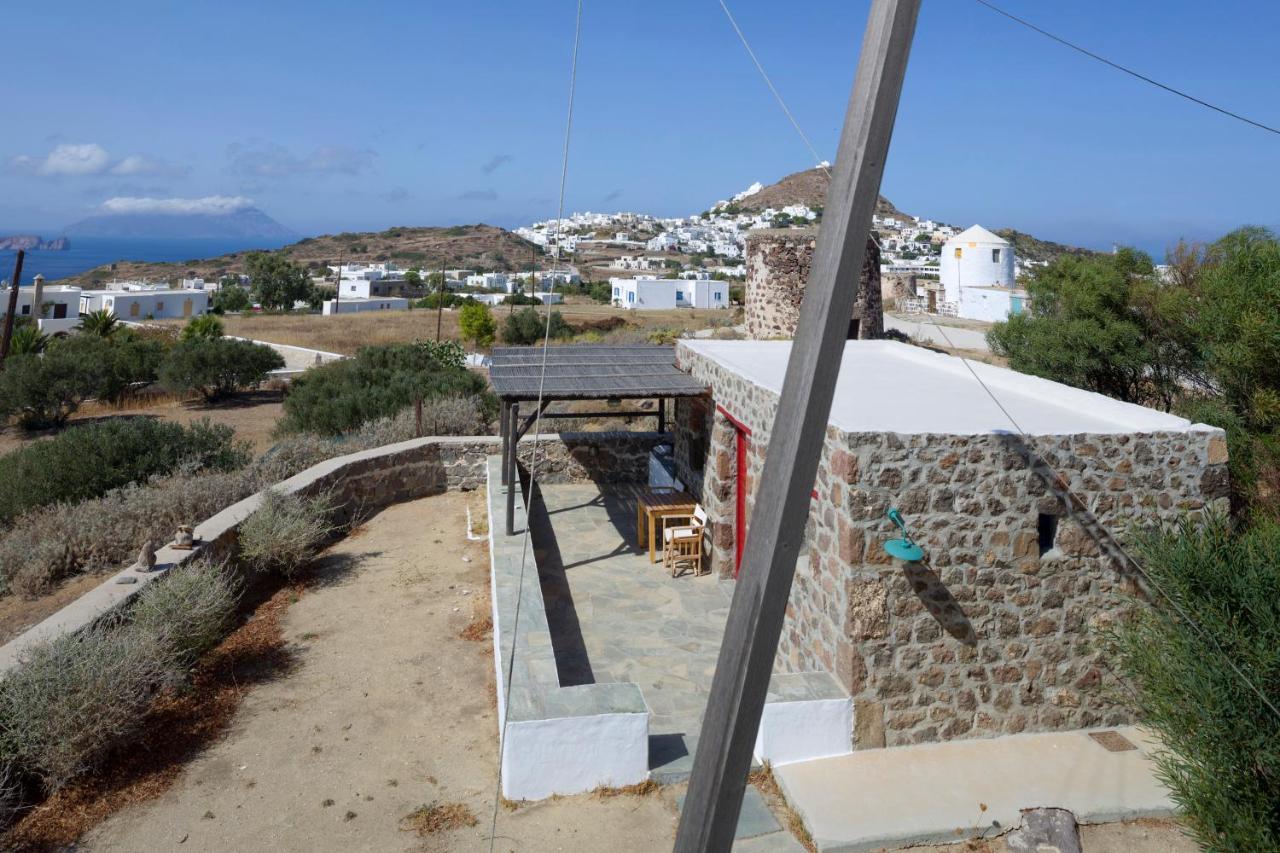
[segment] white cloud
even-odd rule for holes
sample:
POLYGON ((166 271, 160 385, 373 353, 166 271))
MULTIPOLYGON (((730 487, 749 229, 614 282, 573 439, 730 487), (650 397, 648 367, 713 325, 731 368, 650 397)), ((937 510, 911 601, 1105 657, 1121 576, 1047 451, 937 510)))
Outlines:
POLYGON ((175 177, 185 175, 190 171, 188 167, 179 166, 157 158, 151 158, 138 155, 130 155, 117 162, 109 170, 112 175, 123 176, 164 176, 175 177))
POLYGON ((209 196, 200 198, 113 197, 100 204, 100 211, 109 214, 127 214, 212 215, 233 213, 253 207, 254 203, 252 199, 240 196, 209 196))
POLYGON ((15 169, 37 175, 51 177, 73 176, 78 177, 109 174, 119 176, 157 176, 180 177, 189 173, 190 169, 161 159, 137 155, 130 155, 117 160, 102 146, 96 143, 58 144, 45 157, 21 155, 11 158, 10 165, 15 169))
POLYGON ((76 176, 100 174, 107 169, 111 161, 110 155, 103 147, 95 143, 84 144, 63 144, 56 146, 44 159, 23 155, 15 157, 10 161, 14 167, 37 174, 47 176, 69 175, 76 176))

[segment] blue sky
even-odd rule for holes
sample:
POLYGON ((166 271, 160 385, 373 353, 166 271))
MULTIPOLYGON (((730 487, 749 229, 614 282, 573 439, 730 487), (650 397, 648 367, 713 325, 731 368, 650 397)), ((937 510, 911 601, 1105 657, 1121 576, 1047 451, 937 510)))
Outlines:
MULTIPOLYGON (((299 233, 483 221, 509 226, 555 214, 574 8, 572 0, 470 3, 309 0, 164 2, 67 0, 54 9, 18 3, 5 11, 6 119, 0 141, 0 229, 55 231, 120 197, 164 200, 172 208, 212 196, 247 199, 299 233)), ((1280 227, 1280 138, 1227 119, 1091 62, 966 0, 925 0, 884 183, 883 192, 904 210, 960 224, 1015 227, 1047 238, 1100 247, 1128 241, 1158 252, 1178 237, 1207 238, 1246 222, 1280 227)), ((714 0, 587 1, 567 199, 568 209, 626 209, 685 216, 743 188, 813 164, 751 65, 714 0)), ((1128 2, 1003 0, 1004 8, 1145 73, 1269 124, 1280 124, 1274 33, 1280 28, 1280 3, 1256 0, 1223 3, 1211 17, 1190 0, 1128 2)), ((741 25, 821 154, 832 159, 868 8, 858 0, 730 0, 741 25)))

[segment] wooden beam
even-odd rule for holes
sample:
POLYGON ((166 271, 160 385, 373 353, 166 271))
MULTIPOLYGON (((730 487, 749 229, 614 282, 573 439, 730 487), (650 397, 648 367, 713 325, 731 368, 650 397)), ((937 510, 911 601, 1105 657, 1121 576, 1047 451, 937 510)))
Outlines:
POLYGON ((509 404, 505 399, 500 402, 500 440, 502 451, 501 482, 503 486, 507 485, 509 472, 509 446, 507 432, 508 432, 509 422, 508 410, 509 404))
POLYGON ((533 424, 546 409, 550 404, 551 400, 543 400, 540 406, 526 418, 525 422, 518 428, 513 445, 518 445, 519 440, 522 439, 533 424))
POLYGON ((744 559, 733 597, 675 845, 677 853, 730 850, 787 605, 855 297, 867 239, 885 163, 921 0, 873 0, 810 274, 750 522, 744 559))
POLYGON ((514 535, 514 514, 515 496, 520 487, 519 467, 518 462, 516 429, 519 417, 519 402, 512 402, 509 407, 509 417, 507 442, 508 446, 508 463, 506 516, 505 520, 506 536, 514 535))

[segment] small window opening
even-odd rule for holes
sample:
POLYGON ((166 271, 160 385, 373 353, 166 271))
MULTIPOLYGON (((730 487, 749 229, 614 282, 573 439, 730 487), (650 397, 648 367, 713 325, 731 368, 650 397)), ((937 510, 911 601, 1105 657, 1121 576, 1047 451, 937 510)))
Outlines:
POLYGON ((992 249, 992 263, 1000 263, 1000 249, 996 249, 992 249))
POLYGON ((1055 548, 1055 542, 1058 525, 1058 516, 1050 514, 1042 513, 1038 517, 1038 535, 1039 555, 1043 557, 1055 548))

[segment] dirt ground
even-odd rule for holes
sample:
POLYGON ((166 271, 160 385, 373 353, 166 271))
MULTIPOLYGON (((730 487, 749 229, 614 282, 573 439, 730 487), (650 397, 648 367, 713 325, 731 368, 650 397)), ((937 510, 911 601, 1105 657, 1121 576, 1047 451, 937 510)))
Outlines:
MULTIPOLYGON (((1133 821, 1080 826, 1081 845, 1084 853, 1198 853, 1200 847, 1183 833, 1180 825, 1174 819, 1142 819, 1133 821)), ((1005 853, 1009 848, 1002 837, 985 841, 969 841, 953 844, 920 846, 900 849, 915 853, 1005 853)))
MULTIPOLYGON (((150 417, 186 425, 204 417, 215 423, 226 424, 235 429, 237 437, 250 443, 255 454, 260 454, 274 445, 272 432, 283 411, 283 393, 269 389, 242 393, 212 405, 197 401, 181 401, 166 395, 147 400, 140 400, 118 407, 88 403, 72 416, 68 427, 104 419, 127 417, 150 417)), ((0 433, 0 455, 52 435, 48 432, 29 434, 13 425, 0 433)))
MULTIPOLYGON (((476 496, 452 493, 388 508, 327 552, 315 583, 287 610, 282 628, 295 663, 288 675, 257 687, 246 696, 225 737, 192 761, 172 788, 152 802, 125 808, 86 836, 80 849, 99 851, 181 850, 487 851, 496 780, 496 720, 490 635, 473 627, 465 640, 460 635, 476 620, 488 616, 486 544, 465 539, 466 507, 476 496), (453 828, 419 835, 413 828, 415 811, 424 825, 461 823, 453 828)), ((676 815, 667 794, 605 798, 587 795, 499 809, 496 834, 502 851, 643 851, 671 849, 676 815)))

